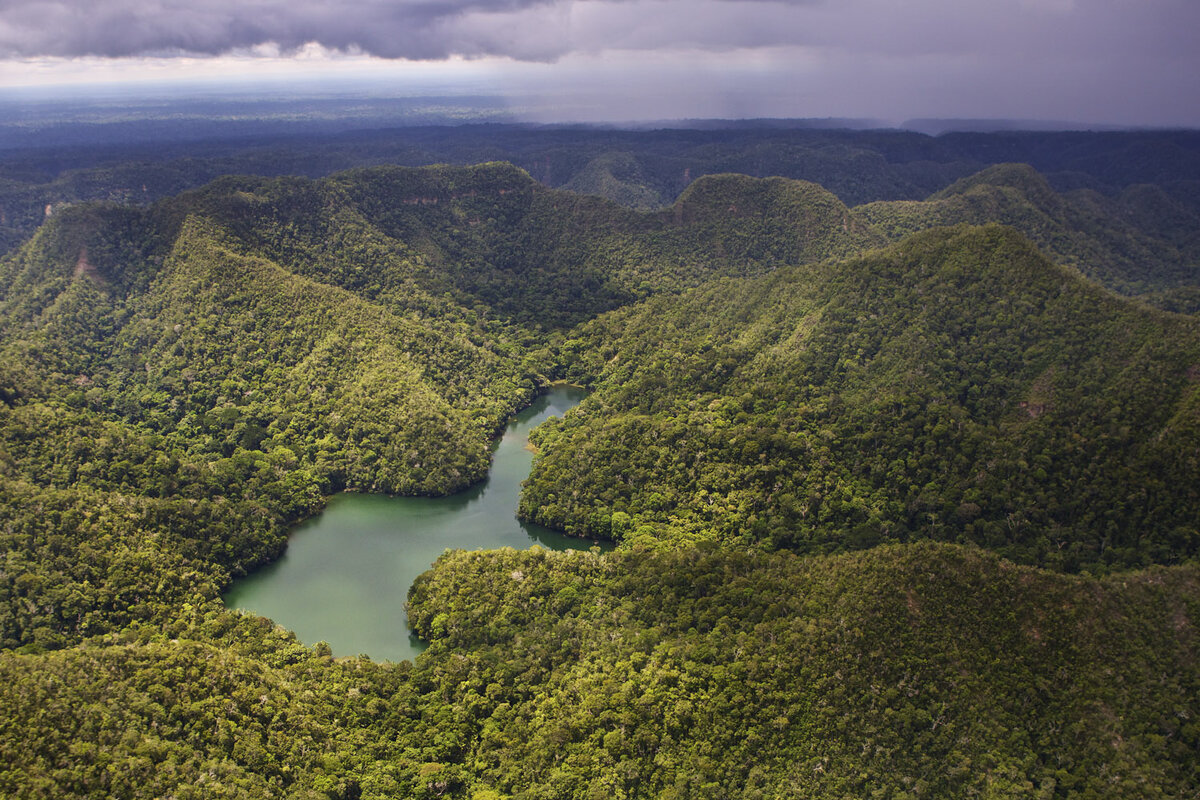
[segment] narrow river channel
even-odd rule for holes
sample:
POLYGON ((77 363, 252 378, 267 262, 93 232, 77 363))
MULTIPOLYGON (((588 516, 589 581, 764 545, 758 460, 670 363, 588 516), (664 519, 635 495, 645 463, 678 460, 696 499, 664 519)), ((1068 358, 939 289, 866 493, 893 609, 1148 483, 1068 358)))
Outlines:
POLYGON ((521 482, 529 475, 533 456, 526 443, 529 432, 552 415, 560 416, 583 399, 583 390, 558 385, 512 419, 495 452, 492 468, 484 482, 457 494, 440 498, 418 498, 346 493, 334 497, 322 513, 293 530, 287 552, 280 560, 234 583, 223 599, 228 606, 264 616, 291 630, 308 645, 325 640, 337 656, 364 654, 378 660, 413 659, 425 645, 409 634, 404 606, 410 585, 445 549, 526 548, 535 544, 552 550, 583 549, 595 544, 515 519, 521 482))

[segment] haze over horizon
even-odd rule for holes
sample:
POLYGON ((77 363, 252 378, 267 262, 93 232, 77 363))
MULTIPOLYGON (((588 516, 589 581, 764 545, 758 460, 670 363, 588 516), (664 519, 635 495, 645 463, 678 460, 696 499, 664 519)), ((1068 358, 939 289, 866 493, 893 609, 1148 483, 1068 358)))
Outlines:
POLYGON ((519 118, 540 121, 626 121, 692 118, 871 118, 894 124, 914 118, 1057 120, 1103 125, 1200 127, 1200 52, 1192 40, 1200 25, 1200 4, 1183 0, 1001 0, 987 3, 919 0, 900 7, 885 0, 457 0, 440 3, 372 0, 339 3, 213 0, 198 7, 173 0, 0 1, 0 91, 19 100, 56 92, 85 97, 119 86, 126 97, 164 93, 183 98, 252 89, 368 96, 472 95, 502 98, 519 118))

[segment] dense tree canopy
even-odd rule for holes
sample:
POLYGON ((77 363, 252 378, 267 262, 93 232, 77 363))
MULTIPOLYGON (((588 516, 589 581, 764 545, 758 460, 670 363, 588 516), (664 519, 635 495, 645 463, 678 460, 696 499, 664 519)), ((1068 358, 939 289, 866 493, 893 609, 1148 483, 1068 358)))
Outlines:
MULTIPOLYGON (((1200 617, 1200 322, 1111 292, 1154 292, 1164 306, 1188 304, 1196 242, 1177 186, 1060 194, 1027 167, 996 167, 924 201, 853 208, 815 183, 720 173, 694 182, 670 208, 643 212, 543 186, 509 163, 458 167, 357 169, 322 179, 231 177, 151 205, 84 204, 59 210, 0 266, 0 795, 19 797, 891 797, 1181 797, 1196 784, 1200 682, 1194 629, 1200 617), (411 589, 409 615, 431 647, 411 665, 335 658, 263 620, 225 610, 218 597, 232 578, 280 556, 290 525, 317 512, 335 490, 444 495, 478 480, 489 466, 489 442, 510 414, 556 378, 593 387, 583 405, 535 434, 538 452, 521 513, 576 533, 617 538, 617 551, 449 553, 411 589)), ((650 175, 646 162, 609 158, 591 168, 631 180, 650 175)))
POLYGON ((715 282, 683 295, 653 299, 587 323, 564 347, 579 378, 595 382, 598 390, 576 413, 538 433, 542 452, 521 506, 530 517, 587 535, 725 540, 818 552, 926 537, 978 543, 1022 561, 1071 570, 1170 562, 1194 555, 1200 547, 1196 436, 1200 334, 1195 318, 1156 313, 1105 292, 1047 260, 1013 230, 995 227, 932 230, 861 258, 804 267, 784 267, 760 278, 715 282))

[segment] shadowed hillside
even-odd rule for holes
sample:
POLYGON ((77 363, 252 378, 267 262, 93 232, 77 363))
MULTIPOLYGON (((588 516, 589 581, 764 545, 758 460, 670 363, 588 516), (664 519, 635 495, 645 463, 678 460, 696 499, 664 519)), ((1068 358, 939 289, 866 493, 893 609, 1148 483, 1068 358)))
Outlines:
POLYGON ((937 225, 1003 223, 1017 228, 1059 263, 1074 267, 1088 277, 1123 294, 1138 294, 1200 285, 1200 252, 1195 235, 1200 216, 1152 187, 1130 188, 1120 199, 1109 199, 1090 189, 1060 195, 1030 166, 1010 164, 993 167, 961 181, 923 201, 881 202, 855 208, 855 215, 894 240, 937 225))

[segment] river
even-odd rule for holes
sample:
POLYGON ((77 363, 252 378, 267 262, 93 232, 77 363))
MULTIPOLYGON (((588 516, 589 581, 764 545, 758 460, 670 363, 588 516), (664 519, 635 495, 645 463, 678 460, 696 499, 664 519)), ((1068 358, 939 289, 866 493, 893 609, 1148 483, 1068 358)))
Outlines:
POLYGON ((527 548, 535 544, 552 550, 582 549, 595 544, 517 520, 515 515, 521 483, 529 474, 533 455, 527 446, 529 432, 552 415, 560 416, 583 399, 584 390, 558 385, 517 415, 509 424, 494 453, 493 463, 486 480, 460 493, 435 499, 348 493, 333 496, 324 512, 298 526, 291 534, 285 555, 270 565, 234 582, 224 599, 227 606, 268 617, 292 631, 307 645, 326 640, 337 656, 364 654, 378 660, 413 659, 425 646, 409 633, 404 606, 411 583, 446 549, 527 548))

